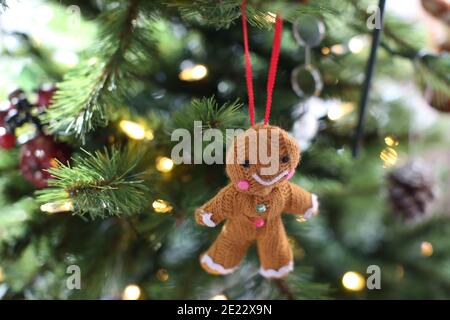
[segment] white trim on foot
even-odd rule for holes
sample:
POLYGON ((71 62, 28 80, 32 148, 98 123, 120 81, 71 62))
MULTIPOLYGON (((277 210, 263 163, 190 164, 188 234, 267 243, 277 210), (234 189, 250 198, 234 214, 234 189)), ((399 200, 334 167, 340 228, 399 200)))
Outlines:
POLYGON ((227 269, 222 266, 222 265, 215 263, 209 255, 205 254, 204 254, 201 259, 201 263, 203 263, 207 265, 208 267, 209 268, 223 275, 228 274, 229 274, 235 271, 236 267, 227 269))
POLYGON ((319 207, 319 203, 318 198, 316 194, 311 194, 312 202, 312 207, 307 210, 304 214, 304 218, 309 219, 318 211, 319 207))
POLYGON ((286 265, 277 270, 271 269, 265 269, 261 267, 259 271, 259 272, 263 277, 268 278, 281 278, 288 274, 289 272, 293 271, 293 261, 291 261, 286 265))

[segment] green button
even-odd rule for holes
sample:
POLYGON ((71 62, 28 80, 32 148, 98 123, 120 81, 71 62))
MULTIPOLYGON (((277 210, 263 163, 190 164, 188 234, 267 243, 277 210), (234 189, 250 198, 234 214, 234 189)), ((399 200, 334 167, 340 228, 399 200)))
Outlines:
POLYGON ((266 212, 267 208, 265 204, 260 204, 256 205, 256 212, 258 213, 262 213, 266 212))

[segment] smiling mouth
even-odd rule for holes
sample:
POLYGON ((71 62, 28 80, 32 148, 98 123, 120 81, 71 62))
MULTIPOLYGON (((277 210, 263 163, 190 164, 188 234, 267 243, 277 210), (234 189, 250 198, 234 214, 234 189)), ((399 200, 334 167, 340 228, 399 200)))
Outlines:
POLYGON ((270 180, 265 180, 260 177, 257 173, 253 173, 252 176, 255 180, 257 182, 262 185, 267 186, 271 185, 277 182, 283 178, 284 177, 288 175, 290 171, 288 170, 286 170, 282 172, 277 176, 270 180))

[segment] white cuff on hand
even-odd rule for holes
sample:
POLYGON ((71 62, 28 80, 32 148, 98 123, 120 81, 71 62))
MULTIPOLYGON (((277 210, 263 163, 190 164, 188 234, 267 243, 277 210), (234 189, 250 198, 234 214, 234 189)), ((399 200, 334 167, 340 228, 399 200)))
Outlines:
POLYGON ((212 213, 209 213, 203 210, 201 210, 202 221, 206 226, 210 227, 214 227, 217 225, 211 220, 212 213))
POLYGON ((319 206, 318 198, 316 194, 311 194, 312 202, 312 207, 307 210, 304 215, 305 220, 306 219, 310 219, 318 210, 319 206))

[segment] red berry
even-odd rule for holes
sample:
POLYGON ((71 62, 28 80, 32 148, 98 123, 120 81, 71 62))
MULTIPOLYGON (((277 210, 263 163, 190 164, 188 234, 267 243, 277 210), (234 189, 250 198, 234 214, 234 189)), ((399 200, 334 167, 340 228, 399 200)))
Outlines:
POLYGON ((24 177, 35 186, 38 188, 42 188, 46 187, 51 176, 46 170, 56 166, 56 159, 64 163, 67 162, 70 156, 70 151, 67 145, 56 141, 51 136, 39 135, 34 139, 29 141, 22 146, 20 152, 20 169, 24 177))
POLYGON ((16 138, 12 133, 6 132, 6 133, 2 135, 2 131, 5 129, 2 127, 0 127, 0 148, 5 149, 10 149, 16 146, 16 138))
POLYGON ((5 149, 9 149, 13 148, 16 144, 16 138, 13 133, 9 132, 8 131, 6 127, 5 120, 5 118, 7 114, 7 112, 1 112, 0 115, 0 148, 5 149))
POLYGON ((41 87, 38 91, 38 99, 37 104, 38 106, 47 107, 51 104, 52 100, 52 98, 56 90, 57 89, 53 86, 47 86, 49 85, 41 87))

